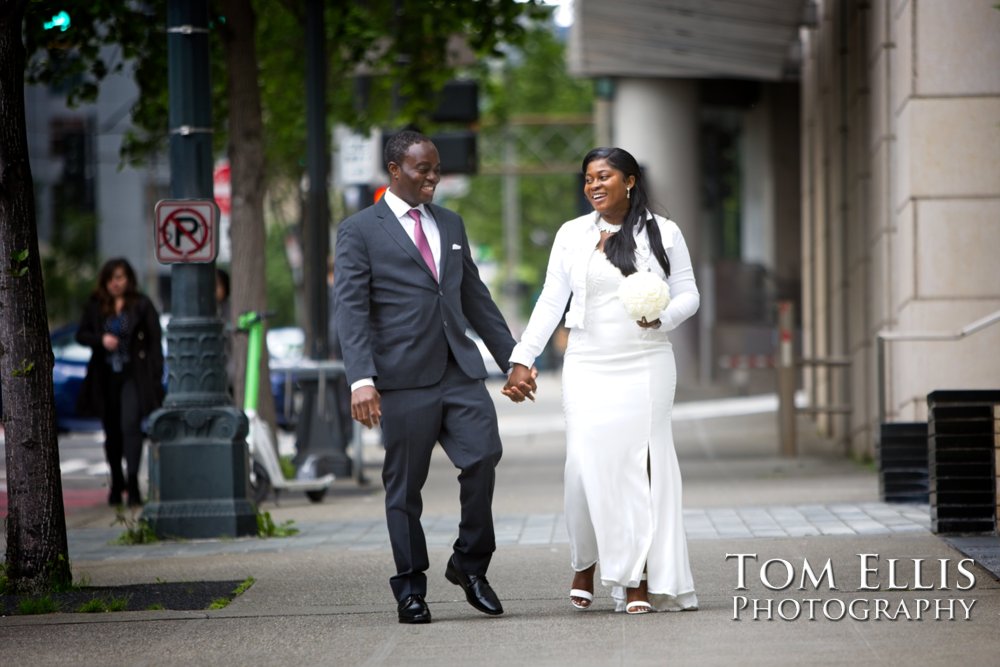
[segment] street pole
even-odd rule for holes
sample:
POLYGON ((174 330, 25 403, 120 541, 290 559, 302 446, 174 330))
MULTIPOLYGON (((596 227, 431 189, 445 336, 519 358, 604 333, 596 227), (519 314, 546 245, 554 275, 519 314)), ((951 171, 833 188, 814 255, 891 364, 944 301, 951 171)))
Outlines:
POLYGON ((796 426, 796 410, 794 398, 796 387, 796 369, 793 353, 793 301, 778 301, 779 354, 777 362, 778 412, 780 443, 780 454, 785 457, 797 457, 796 426))
POLYGON ((329 309, 327 284, 329 244, 329 209, 327 197, 327 165, 329 146, 326 122, 326 89, 324 0, 308 0, 306 4, 306 78, 307 168, 309 183, 306 207, 305 243, 308 268, 305 272, 308 315, 312 336, 310 358, 324 361, 328 356, 328 344, 329 309))
MULTIPOLYGON (((171 267, 171 320, 167 328, 168 393, 163 407, 152 415, 150 423, 150 496, 142 515, 158 536, 186 538, 231 537, 257 534, 256 510, 248 498, 249 466, 245 439, 248 428, 245 415, 231 405, 227 392, 222 323, 217 314, 215 298, 215 263, 177 263, 171 267)), ((212 132, 209 71, 208 0, 169 0, 167 20, 171 193, 173 199, 211 200, 213 196, 212 132)))

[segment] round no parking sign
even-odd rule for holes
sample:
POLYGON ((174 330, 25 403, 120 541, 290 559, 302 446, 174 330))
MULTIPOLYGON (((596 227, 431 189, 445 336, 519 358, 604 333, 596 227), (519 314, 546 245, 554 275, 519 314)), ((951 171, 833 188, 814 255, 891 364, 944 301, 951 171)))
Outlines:
POLYGON ((218 252, 218 207, 213 200, 161 200, 155 206, 155 217, 156 258, 162 264, 181 263, 208 263, 215 260, 218 252))

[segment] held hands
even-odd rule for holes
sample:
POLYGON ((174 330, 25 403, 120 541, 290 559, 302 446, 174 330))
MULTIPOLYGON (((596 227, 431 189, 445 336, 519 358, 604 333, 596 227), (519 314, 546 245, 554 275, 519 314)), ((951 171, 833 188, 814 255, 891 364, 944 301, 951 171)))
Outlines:
POLYGON ((640 320, 635 321, 640 327, 645 328, 659 329, 661 325, 661 321, 658 319, 651 321, 653 322, 647 321, 645 317, 640 320))
POLYGON ((102 336, 102 345, 107 351, 111 352, 117 349, 119 345, 119 338, 111 333, 104 333, 102 336))
POLYGON ((536 379, 538 374, 537 368, 533 366, 529 368, 521 364, 514 363, 506 384, 500 392, 516 403, 522 402, 526 399, 534 401, 534 394, 537 389, 536 379))
POLYGON ((373 428, 379 424, 381 415, 380 394, 373 386, 363 386, 353 391, 351 397, 351 412, 352 418, 370 429, 373 428))

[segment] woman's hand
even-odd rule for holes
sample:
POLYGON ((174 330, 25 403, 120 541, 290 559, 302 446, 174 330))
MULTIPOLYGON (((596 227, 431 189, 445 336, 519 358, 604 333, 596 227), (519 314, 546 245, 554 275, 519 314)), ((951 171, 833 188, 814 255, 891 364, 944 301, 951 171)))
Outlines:
POLYGON ((639 326, 643 328, 659 329, 661 325, 661 321, 658 319, 651 321, 653 322, 647 321, 644 316, 641 320, 635 321, 639 326))
POLYGON ((533 366, 530 369, 524 365, 516 363, 512 365, 512 369, 507 381, 501 392, 514 402, 519 403, 527 399, 534 401, 534 393, 537 389, 536 379, 538 374, 537 368, 533 366))
POLYGON ((119 344, 119 338, 111 333, 104 333, 102 336, 102 344, 105 349, 110 352, 114 351, 118 348, 119 344))

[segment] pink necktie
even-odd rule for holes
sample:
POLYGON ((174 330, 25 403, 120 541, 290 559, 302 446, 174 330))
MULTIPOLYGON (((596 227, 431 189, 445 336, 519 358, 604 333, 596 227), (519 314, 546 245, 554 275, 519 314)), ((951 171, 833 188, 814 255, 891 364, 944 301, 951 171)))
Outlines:
POLYGON ((417 248, 431 272, 436 281, 438 278, 437 270, 431 249, 422 227, 420 213, 418 209, 412 209, 407 213, 415 221, 414 236, 414 240, 417 248))

